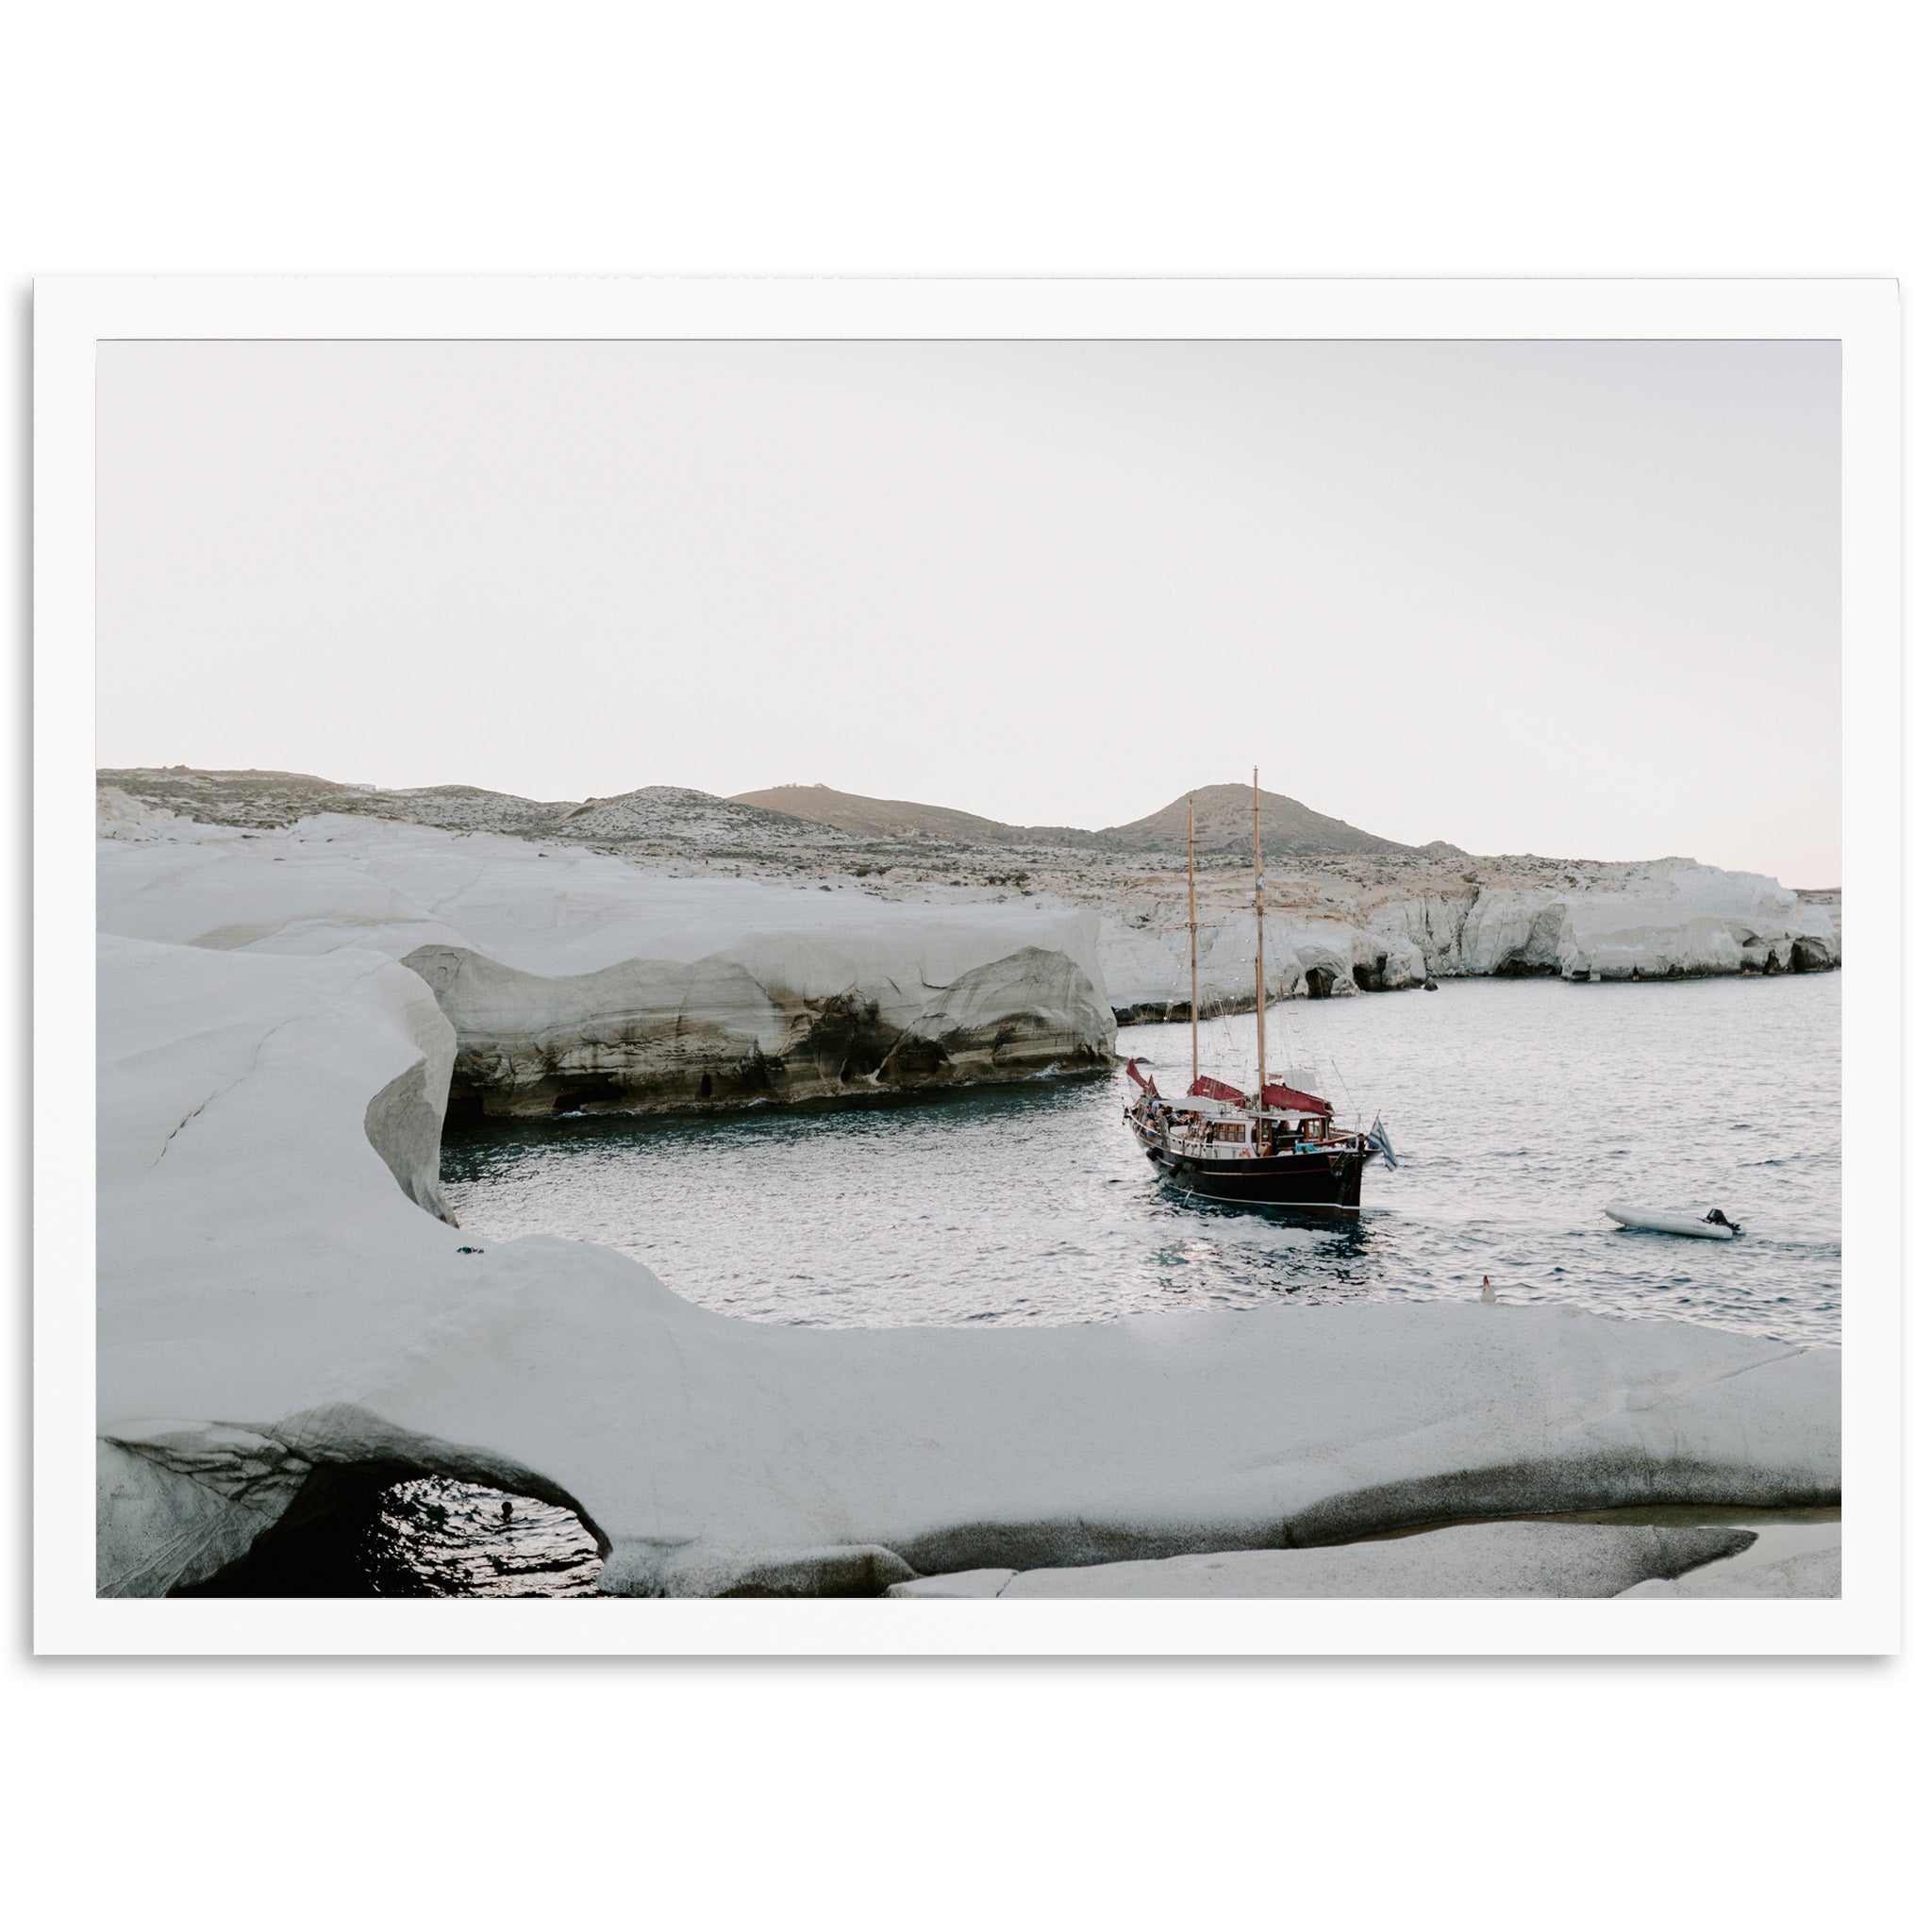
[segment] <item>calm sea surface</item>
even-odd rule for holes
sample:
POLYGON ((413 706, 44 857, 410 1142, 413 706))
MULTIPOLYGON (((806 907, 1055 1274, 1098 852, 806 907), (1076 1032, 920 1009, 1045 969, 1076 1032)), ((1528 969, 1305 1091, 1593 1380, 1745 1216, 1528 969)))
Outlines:
MULTIPOLYGON (((1158 1183, 1122 1123, 1125 1078, 1052 1079, 875 1103, 647 1118, 583 1117, 453 1130, 445 1146, 444 1182, 467 1236, 487 1242, 538 1231, 608 1244, 638 1257, 691 1302, 747 1319, 822 1325, 1081 1322, 1146 1310, 1375 1298, 1473 1297, 1487 1273, 1504 1301, 1558 1302, 1618 1315, 1689 1319, 1783 1340, 1837 1341, 1840 1308, 1840 974, 1637 985, 1448 980, 1440 990, 1280 1005, 1270 1012, 1270 1065, 1308 1070, 1344 1120, 1384 1118, 1401 1164, 1367 1170, 1360 1224, 1341 1227, 1188 1202, 1158 1183), (1610 1199, 1682 1210, 1722 1206, 1748 1233, 1728 1244, 1618 1230, 1599 1210, 1610 1199)), ((1187 1086, 1189 1029, 1160 1024, 1122 1030, 1120 1052, 1139 1055, 1169 1093, 1187 1086)), ((1253 1065, 1252 1016, 1203 1025, 1203 1067, 1239 1080, 1253 1065)))

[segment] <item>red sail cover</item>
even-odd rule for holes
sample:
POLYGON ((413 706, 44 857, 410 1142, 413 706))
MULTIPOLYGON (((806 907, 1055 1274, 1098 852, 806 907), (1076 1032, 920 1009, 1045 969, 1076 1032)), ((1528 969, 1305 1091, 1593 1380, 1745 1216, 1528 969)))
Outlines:
POLYGON ((1325 1100, 1304 1091, 1281 1085, 1268 1084, 1262 1089, 1262 1101, 1265 1108, 1327 1116, 1332 1115, 1332 1108, 1325 1100))
POLYGON ((1130 1058, 1125 1066, 1125 1071, 1129 1077, 1144 1091, 1153 1097, 1159 1098, 1157 1086, 1152 1080, 1142 1075, 1138 1067, 1135 1059, 1130 1058))
POLYGON ((1206 1097, 1237 1104, 1242 1103, 1245 1097, 1241 1091, 1208 1075, 1200 1075, 1188 1091, 1191 1097, 1206 1097))

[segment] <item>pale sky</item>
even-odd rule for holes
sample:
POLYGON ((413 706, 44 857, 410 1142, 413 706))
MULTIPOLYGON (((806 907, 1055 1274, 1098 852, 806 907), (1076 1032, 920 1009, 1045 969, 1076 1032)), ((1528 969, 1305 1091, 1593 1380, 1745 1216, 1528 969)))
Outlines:
POLYGON ((384 786, 463 782, 554 800, 675 783, 722 794, 793 781, 953 807, 1012 822, 1098 826, 1141 817, 1190 787, 1247 778, 1391 839, 1576 858, 1693 857, 1817 887, 1840 881, 1839 358, 1837 343, 112 343, 99 350, 99 762, 286 769, 384 786))

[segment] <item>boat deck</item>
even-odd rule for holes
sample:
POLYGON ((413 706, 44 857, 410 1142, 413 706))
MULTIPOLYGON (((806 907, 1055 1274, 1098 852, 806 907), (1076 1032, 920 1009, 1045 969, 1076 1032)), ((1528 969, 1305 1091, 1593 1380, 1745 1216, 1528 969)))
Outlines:
POLYGON ((1362 1168, 1371 1150, 1363 1136, 1339 1131, 1325 1119, 1225 1106, 1170 1103, 1142 1097, 1124 1115, 1145 1153, 1175 1185, 1210 1198, 1260 1205, 1358 1207, 1362 1168))

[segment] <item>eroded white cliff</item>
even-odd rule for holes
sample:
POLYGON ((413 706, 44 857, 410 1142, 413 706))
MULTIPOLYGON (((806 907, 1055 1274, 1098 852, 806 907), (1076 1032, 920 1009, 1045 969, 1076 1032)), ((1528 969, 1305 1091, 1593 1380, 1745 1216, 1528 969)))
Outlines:
POLYGON ((99 851, 99 920, 105 930, 214 950, 293 956, 363 947, 407 963, 432 990, 458 1034, 457 1093, 491 1113, 636 1107, 824 1094, 1108 1064, 1115 1024, 1101 989, 1092 911, 1028 903, 884 903, 861 893, 726 876, 674 877, 587 849, 334 815, 252 832, 115 810, 99 851))

